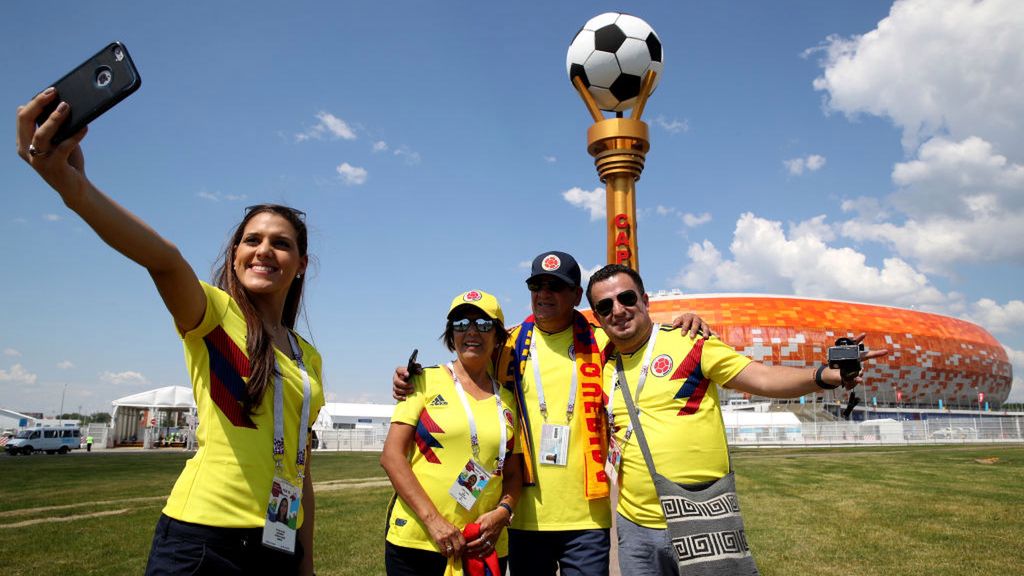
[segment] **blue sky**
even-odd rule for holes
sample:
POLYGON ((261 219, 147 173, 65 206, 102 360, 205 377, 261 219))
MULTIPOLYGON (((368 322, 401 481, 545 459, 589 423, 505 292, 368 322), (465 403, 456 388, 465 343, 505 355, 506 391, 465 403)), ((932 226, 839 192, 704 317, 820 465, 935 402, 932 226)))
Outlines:
MULTIPOLYGON (((249 203, 283 202, 307 211, 316 263, 307 290, 308 325, 300 326, 324 354, 328 395, 334 401, 388 401, 391 369, 417 346, 428 363, 449 358, 437 340, 450 297, 472 287, 496 293, 511 320, 527 315, 526 267, 535 254, 552 249, 570 251, 590 270, 604 263, 603 189, 585 149, 590 118, 564 73, 565 51, 579 26, 600 12, 624 10, 647 20, 659 34, 665 51, 665 73, 645 112, 653 145, 637 193, 641 268, 649 288, 705 292, 761 292, 845 299, 933 310, 979 322, 1006 346, 1019 375, 1024 367, 1024 243, 1024 59, 1024 6, 1014 0, 794 1, 773 2, 489 3, 362 2, 58 3, 43 10, 30 3, 4 3, 0 11, 0 43, 4 74, 0 97, 13 122, 14 108, 113 39, 125 42, 142 74, 142 89, 93 124, 83 147, 92 181, 179 246, 202 278, 207 278, 228 233, 249 203)), ((5 272, 0 293, 0 406, 55 413, 66 386, 65 410, 108 410, 112 399, 161 385, 188 385, 180 343, 146 272, 105 246, 10 149, 0 159, 5 209, 0 216, 5 272)))

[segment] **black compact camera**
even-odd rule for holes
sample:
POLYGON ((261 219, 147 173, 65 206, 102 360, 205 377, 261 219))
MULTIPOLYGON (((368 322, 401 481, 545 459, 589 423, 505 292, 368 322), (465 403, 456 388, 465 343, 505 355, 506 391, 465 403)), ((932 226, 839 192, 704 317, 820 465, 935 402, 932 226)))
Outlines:
POLYGON ((836 340, 834 345, 828 349, 828 367, 839 370, 843 379, 846 380, 856 377, 861 370, 860 354, 864 349, 863 343, 857 344, 852 339, 843 337, 836 340))
MULTIPOLYGON (((865 349, 862 343, 858 344, 850 338, 843 337, 836 340, 834 345, 828 349, 828 364, 830 368, 839 370, 844 381, 854 378, 860 373, 861 369, 860 353, 865 349)), ((842 413, 844 419, 849 420, 854 408, 860 403, 860 400, 851 389, 847 406, 842 413)))

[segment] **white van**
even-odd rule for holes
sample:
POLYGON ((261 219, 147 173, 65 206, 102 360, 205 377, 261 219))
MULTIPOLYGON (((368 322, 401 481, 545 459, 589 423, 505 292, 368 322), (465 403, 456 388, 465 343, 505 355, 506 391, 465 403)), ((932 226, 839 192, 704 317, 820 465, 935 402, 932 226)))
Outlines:
POLYGON ((37 451, 44 451, 48 454, 60 453, 65 454, 74 449, 79 449, 81 445, 81 433, 79 428, 43 428, 23 429, 7 442, 6 448, 7 452, 12 455, 22 454, 27 455, 37 451))

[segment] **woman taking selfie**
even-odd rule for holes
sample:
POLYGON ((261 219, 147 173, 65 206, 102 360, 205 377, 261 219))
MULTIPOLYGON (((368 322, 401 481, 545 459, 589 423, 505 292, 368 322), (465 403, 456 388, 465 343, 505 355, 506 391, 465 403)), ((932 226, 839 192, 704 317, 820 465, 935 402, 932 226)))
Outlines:
POLYGON ((177 480, 156 527, 146 574, 312 574, 314 504, 307 433, 323 404, 321 358, 315 349, 293 331, 300 307, 307 262, 307 236, 303 213, 281 205, 260 205, 249 208, 223 252, 214 285, 201 282, 175 246, 95 187, 85 175, 81 143, 86 129, 54 146, 51 139, 70 111, 64 102, 37 128, 35 120, 57 96, 51 87, 17 110, 17 152, 108 245, 147 269, 182 338, 199 418, 198 449, 177 480), (296 531, 285 523, 268 521, 268 504, 284 497, 302 500, 296 531))
POLYGON ((415 391, 396 407, 380 461, 397 492, 389 508, 385 547, 385 564, 389 576, 408 575, 442 576, 449 567, 474 573, 473 563, 488 565, 493 573, 503 574, 507 555, 507 528, 521 489, 521 454, 512 454, 517 435, 514 397, 510 391, 499 386, 493 376, 492 357, 507 336, 500 307, 493 295, 473 290, 456 296, 449 309, 443 340, 448 349, 458 354, 456 361, 427 369, 410 379, 415 391))

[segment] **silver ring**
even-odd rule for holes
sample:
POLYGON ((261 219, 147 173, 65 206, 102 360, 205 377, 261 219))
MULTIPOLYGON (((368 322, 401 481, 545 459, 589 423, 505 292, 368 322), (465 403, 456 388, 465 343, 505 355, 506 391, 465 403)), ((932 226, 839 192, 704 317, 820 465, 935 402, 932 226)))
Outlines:
POLYGON ((446 547, 447 552, 452 552, 453 548, 449 543, 446 547))
POLYGON ((28 149, 30 156, 34 157, 44 155, 44 152, 43 152, 34 146, 36 145, 30 143, 28 149))
POLYGON ((485 540, 485 543, 488 548, 492 547, 492 543, 488 540, 485 540))

